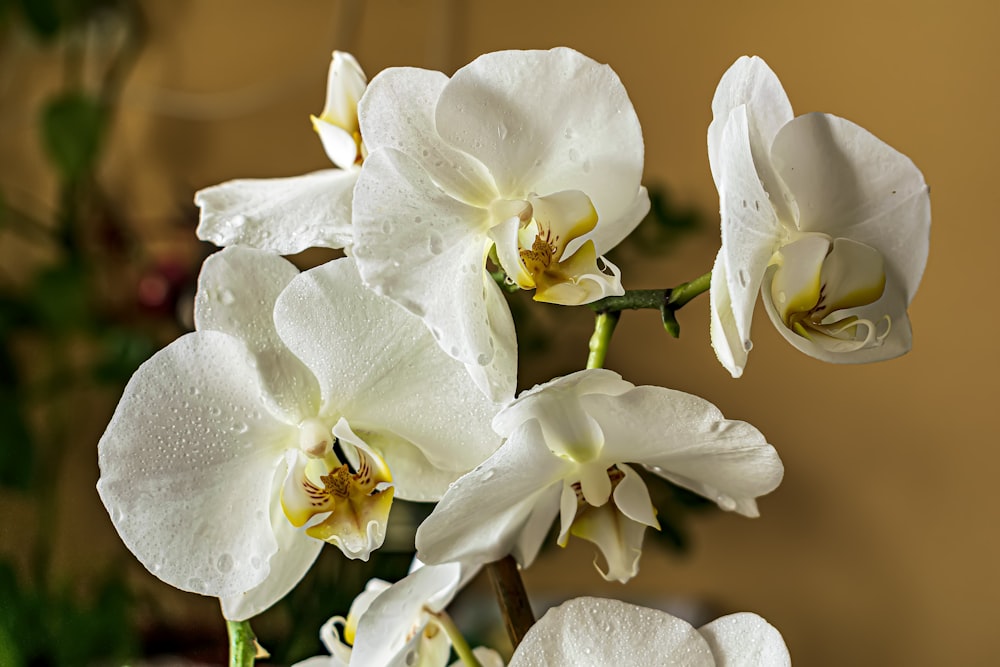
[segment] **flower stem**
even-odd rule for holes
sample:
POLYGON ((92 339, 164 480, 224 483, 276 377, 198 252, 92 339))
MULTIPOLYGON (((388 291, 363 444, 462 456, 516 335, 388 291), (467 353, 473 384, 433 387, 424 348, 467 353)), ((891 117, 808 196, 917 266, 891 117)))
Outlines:
POLYGON ((595 323, 595 327, 589 343, 589 353, 586 368, 593 369, 603 367, 612 335, 620 318, 620 311, 597 312, 595 323))
POLYGON ((516 563, 512 556, 508 555, 502 559, 488 564, 487 568, 513 648, 517 647, 535 621, 521 577, 516 563))
POLYGON ((709 290, 711 282, 711 271, 710 271, 691 281, 682 284, 670 290, 667 305, 674 310, 679 309, 695 297, 709 290))
POLYGON ((465 638, 449 615, 443 610, 432 615, 436 623, 447 635, 458 657, 466 667, 482 667, 481 663, 477 659, 465 638))
POLYGON ((229 667, 253 667, 257 654, 256 638, 248 621, 227 621, 227 627, 229 639, 229 667))

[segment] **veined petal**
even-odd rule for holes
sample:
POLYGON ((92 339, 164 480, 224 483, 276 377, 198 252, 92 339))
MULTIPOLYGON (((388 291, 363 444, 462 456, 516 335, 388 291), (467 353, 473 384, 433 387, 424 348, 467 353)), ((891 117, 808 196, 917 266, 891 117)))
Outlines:
POLYGON ((744 422, 724 419, 718 409, 706 400, 686 393, 653 386, 643 386, 617 397, 590 395, 582 398, 584 409, 600 423, 606 439, 602 457, 606 461, 641 463, 658 475, 713 500, 724 509, 749 516, 757 516, 755 498, 770 492, 780 483, 783 468, 775 450, 753 426, 744 422))
POLYGON ((398 150, 420 163, 433 182, 450 196, 471 206, 486 207, 498 196, 492 177, 485 166, 469 154, 453 148, 439 135, 434 123, 434 109, 441 91, 449 80, 443 73, 421 69, 396 67, 384 70, 373 79, 359 105, 360 122, 365 143, 370 153, 386 147, 398 150))
MULTIPOLYGON (((277 550, 268 563, 270 571, 266 579, 258 586, 245 592, 221 599, 223 615, 226 619, 237 621, 247 620, 263 612, 281 599, 296 586, 310 568, 321 550, 323 543, 306 535, 304 531, 293 527, 286 518, 277 499, 276 487, 272 486, 270 520, 277 544, 277 550)), ((275 483, 280 484, 283 471, 278 468, 275 483)))
POLYGON ((264 582, 269 573, 268 562, 279 548, 270 521, 272 479, 284 449, 297 439, 297 430, 269 415, 259 399, 262 389, 250 355, 241 342, 225 334, 211 331, 190 334, 175 341, 141 366, 130 381, 97 450, 101 472, 97 489, 124 543, 151 572, 169 584, 188 591, 224 598, 247 592, 264 582))
POLYGON ((740 378, 745 367, 750 346, 739 337, 732 307, 732 303, 728 288, 724 251, 720 249, 712 269, 710 291, 710 329, 711 343, 718 359, 725 369, 735 378, 740 378))
POLYGON ((402 153, 387 148, 370 154, 358 183, 355 201, 355 238, 354 255, 365 284, 421 318, 448 355, 466 364, 479 364, 490 383, 482 390, 498 401, 513 393, 515 370, 511 368, 496 368, 492 363, 499 347, 508 348, 513 342, 499 339, 513 332, 509 309, 489 305, 489 301, 502 296, 484 270, 489 213, 484 209, 470 207, 452 198, 436 186, 416 163, 402 153))
POLYGON ((351 216, 351 201, 358 170, 334 170, 330 169, 290 178, 234 180, 197 191, 194 203, 202 209, 197 234, 199 238, 220 246, 244 245, 285 255, 296 253, 310 247, 345 248, 350 246, 352 239, 351 216))
POLYGON ((372 438, 370 444, 379 449, 393 473, 396 483, 409 494, 423 483, 423 474, 412 466, 425 459, 431 466, 456 476, 483 461, 499 444, 500 438, 488 428, 498 407, 480 392, 463 365, 442 352, 419 319, 363 287, 353 260, 344 258, 303 273, 287 287, 276 304, 275 315, 278 331, 285 343, 317 376, 323 397, 322 414, 346 417, 357 434, 372 438), (406 447, 419 449, 419 454, 405 452, 406 447))
POLYGON ((545 494, 547 489, 559 483, 575 465, 551 454, 543 443, 540 427, 533 420, 515 430, 504 445, 480 466, 458 480, 419 528, 416 537, 418 556, 423 562, 434 563, 463 560, 483 563, 497 560, 512 552, 522 530, 540 501, 558 503, 558 495, 545 494))
POLYGON ((922 276, 928 254, 930 218, 929 191, 921 173, 909 158, 892 148, 864 129, 844 119, 827 114, 816 113, 799 117, 790 123, 776 136, 772 150, 776 167, 799 203, 799 228, 803 231, 819 231, 834 237, 845 237, 868 245, 881 252, 889 268, 890 282, 894 271, 907 302, 913 297, 922 276))
POLYGON ((751 150, 747 111, 745 105, 734 108, 722 133, 721 143, 719 191, 720 195, 722 235, 722 253, 726 268, 725 275, 738 337, 746 346, 750 340, 751 319, 763 276, 771 257, 786 233, 772 207, 755 168, 751 150))
POLYGON ((791 665, 789 652, 779 631, 758 615, 746 611, 721 617, 701 627, 698 631, 707 641, 715 658, 715 664, 730 667, 785 667, 791 665))
POLYGON ((441 92, 435 112, 435 125, 441 136, 453 146, 479 159, 494 177, 499 191, 506 198, 524 198, 531 193, 545 195, 566 190, 580 190, 589 196, 603 224, 635 224, 622 219, 626 212, 634 212, 633 204, 640 185, 644 151, 640 124, 623 85, 611 68, 598 63, 571 49, 558 48, 547 51, 503 51, 484 55, 457 71, 441 92))
POLYGON ((291 263, 272 253, 237 246, 224 249, 205 259, 199 279, 195 302, 195 321, 197 329, 220 331, 240 339, 255 357, 265 391, 262 396, 287 423, 296 424, 316 414, 319 407, 319 387, 313 374, 285 346, 276 332, 273 315, 274 305, 281 291, 300 273, 291 263))
POLYGON ((716 663, 707 642, 697 630, 684 621, 661 611, 641 607, 612 599, 584 597, 571 600, 548 611, 528 632, 512 657, 508 667, 547 667, 555 665, 572 665, 576 667, 605 667, 609 665, 629 665, 633 667, 661 667, 666 664, 684 667, 714 667, 716 663))
POLYGON ((405 650, 409 641, 415 636, 421 635, 429 619, 425 607, 433 611, 441 611, 451 600, 457 590, 460 578, 460 567, 458 563, 447 563, 439 565, 428 565, 417 570, 387 589, 374 599, 366 612, 361 616, 355 637, 352 660, 361 665, 396 665, 415 664, 406 660, 405 650))
POLYGON ((786 199, 784 186, 771 163, 771 146, 778 131, 793 118, 793 111, 783 87, 775 74, 761 58, 743 56, 736 61, 721 78, 712 102, 713 120, 708 129, 708 149, 710 166, 717 188, 722 191, 723 169, 722 163, 728 148, 724 145, 723 132, 732 111, 742 105, 746 106, 748 140, 752 156, 751 160, 774 208, 781 218, 792 220, 795 203, 786 199))

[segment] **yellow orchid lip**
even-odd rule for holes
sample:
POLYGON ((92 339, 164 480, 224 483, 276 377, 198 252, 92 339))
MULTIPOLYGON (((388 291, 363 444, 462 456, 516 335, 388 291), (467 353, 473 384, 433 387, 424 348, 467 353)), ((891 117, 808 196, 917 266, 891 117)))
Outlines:
POLYGON ((770 288, 772 301, 786 328, 830 351, 851 351, 880 344, 891 330, 891 319, 887 314, 881 318, 887 325, 883 332, 878 332, 878 322, 855 315, 845 315, 843 311, 870 305, 878 301, 884 292, 886 281, 884 262, 881 253, 867 245, 845 238, 833 239, 824 234, 808 234, 780 248, 772 262, 777 267, 773 274, 770 288))

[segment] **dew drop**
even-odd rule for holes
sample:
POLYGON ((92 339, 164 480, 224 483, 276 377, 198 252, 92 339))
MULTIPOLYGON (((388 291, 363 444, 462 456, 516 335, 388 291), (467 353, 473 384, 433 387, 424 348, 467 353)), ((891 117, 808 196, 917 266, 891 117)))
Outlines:
POLYGON ((737 505, 735 499, 726 495, 719 495, 716 499, 717 504, 724 510, 728 511, 732 511, 736 509, 737 505))
POLYGON ((482 481, 487 481, 493 478, 495 474, 494 470, 490 469, 483 472, 482 477, 482 481))
POLYGON ((428 250, 433 255, 440 255, 443 251, 444 244, 441 235, 436 232, 432 232, 428 237, 428 250))
POLYGON ((787 299, 787 294, 783 291, 779 291, 777 298, 779 303, 782 304, 786 303, 787 299))
POLYGON ((381 229, 383 234, 388 235, 392 234, 393 226, 391 221, 386 220, 382 222, 381 229))
POLYGON ((230 428, 231 432, 239 434, 244 434, 249 430, 249 426, 243 422, 235 422, 230 428))
POLYGON ((740 269, 737 276, 740 286, 745 288, 748 284, 749 278, 748 274, 745 269, 740 269))
POLYGON ((752 351, 751 350, 754 344, 748 339, 744 341, 744 348, 746 352, 752 351))
POLYGON ((582 169, 584 173, 589 173, 591 170, 591 162, 589 159, 585 159, 582 165, 582 169))
POLYGON ((564 132, 564 137, 567 139, 572 139, 574 135, 574 131, 570 128, 566 128, 564 132))
POLYGON ((188 390, 190 395, 194 396, 198 396, 200 392, 199 389, 195 386, 190 386, 188 390))
POLYGON ((414 219, 414 223, 418 224, 422 223, 422 217, 420 216, 415 216, 414 219))
POLYGON ((498 138, 502 141, 507 137, 508 130, 505 124, 501 123, 497 129, 498 134, 498 138))
POLYGON ((262 560, 257 556, 255 555, 250 558, 250 564, 253 569, 260 569, 262 565, 262 560))
POLYGON ((232 291, 225 289, 220 293, 220 300, 223 304, 228 306, 233 304, 235 301, 235 297, 232 291))
POLYGON ((580 157, 579 152, 575 148, 571 148, 568 152, 568 159, 572 162, 577 162, 580 157))
POLYGON ((225 554, 222 554, 218 559, 216 563, 216 568, 222 573, 228 573, 233 569, 234 565, 233 557, 229 553, 225 554))
POLYGON ((482 366, 486 366, 491 360, 491 356, 485 353, 481 353, 483 354, 478 355, 477 360, 478 365, 482 366))
POLYGON ((242 227, 246 224, 247 220, 246 216, 242 215, 237 215, 228 220, 231 227, 238 228, 242 227))
POLYGON ((188 580, 188 588, 195 592, 201 592, 205 590, 205 585, 204 581, 199 578, 195 577, 188 580))
POLYGON ((416 664, 417 655, 415 651, 411 651, 407 653, 405 659, 405 663, 408 667, 416 664))

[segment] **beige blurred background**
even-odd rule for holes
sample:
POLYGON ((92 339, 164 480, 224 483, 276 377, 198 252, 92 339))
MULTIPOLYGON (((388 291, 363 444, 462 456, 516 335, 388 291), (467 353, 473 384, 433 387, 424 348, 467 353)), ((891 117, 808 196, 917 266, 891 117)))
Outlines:
MULTIPOLYGON (((692 521, 695 550, 684 559, 651 550, 644 554, 639 576, 625 587, 605 584, 592 569, 593 549, 586 542, 547 556, 525 573, 529 592, 546 598, 591 593, 653 604, 666 597, 710 601, 723 611, 756 610, 783 632, 797 665, 1000 665, 994 618, 1000 595, 997 478, 1000 439, 988 420, 1000 392, 996 346, 1000 320, 992 300, 1000 235, 997 214, 1000 96, 1000 2, 977 2, 664 2, 389 0, 368 2, 227 0, 156 2, 145 2, 151 39, 126 87, 101 179, 116 202, 155 237, 193 234, 193 227, 163 229, 163 220, 190 219, 193 190, 231 178, 295 175, 328 165, 307 118, 321 109, 331 49, 352 50, 371 76, 388 66, 411 65, 452 71, 484 51, 569 45, 615 68, 628 89, 645 131, 647 183, 666 183, 677 200, 705 211, 710 224, 657 261, 638 257, 623 267, 626 287, 667 287, 708 271, 718 246, 717 199, 707 162, 705 137, 713 91, 722 73, 740 54, 760 54, 780 76, 796 112, 829 111, 858 123, 915 160, 932 189, 932 241, 927 273, 910 311, 915 333, 913 351, 901 359, 866 367, 833 367, 805 357, 784 343, 759 311, 748 371, 736 382, 717 364, 708 341, 707 296, 681 311, 682 339, 668 339, 653 313, 625 313, 606 365, 636 384, 655 384, 691 391, 716 402, 728 417, 749 420, 766 434, 786 463, 785 483, 760 503, 761 519, 716 514, 692 521)), ((121 548, 95 493, 96 461, 86 456, 56 486, 71 518, 60 524, 56 563, 67 572, 85 572, 121 548)), ((55 197, 29 117, 7 112, 0 127, 0 178, 43 202, 55 197)), ((589 322, 586 315, 559 338, 565 356, 525 369, 525 385, 584 364, 589 322)), ((50 80, 26 43, 24 61, 3 94, 41 99, 50 80)), ((5 502, 0 535, 9 550, 18 506, 5 502)), ((3 254, 31 254, 4 241, 3 254)))

